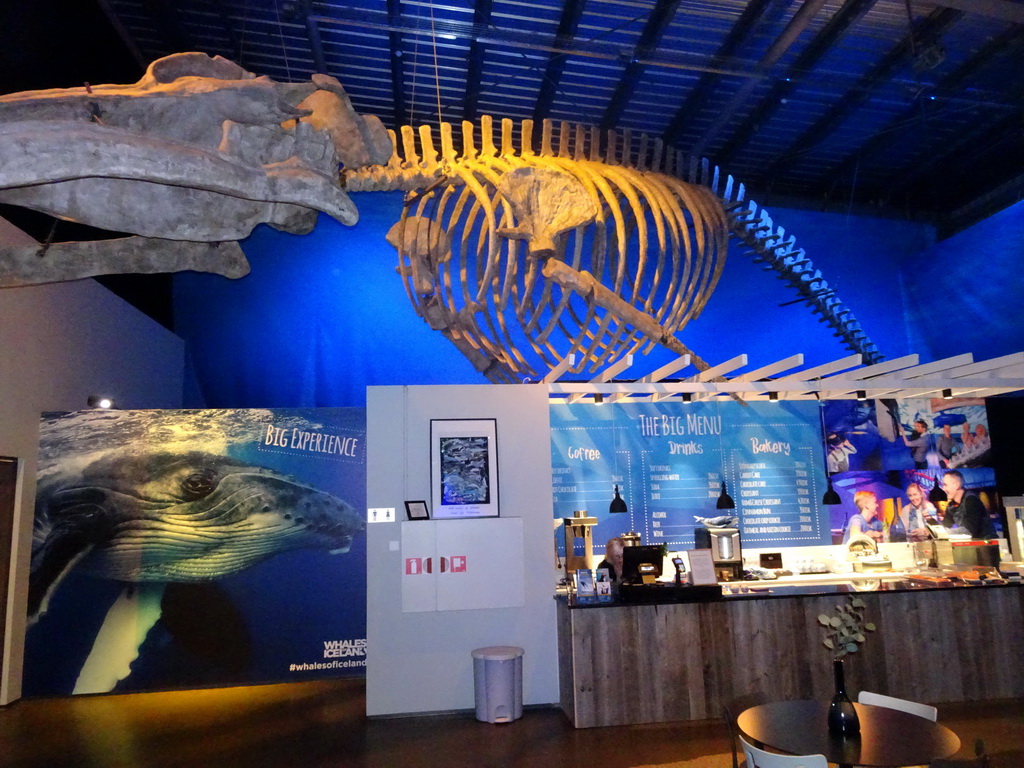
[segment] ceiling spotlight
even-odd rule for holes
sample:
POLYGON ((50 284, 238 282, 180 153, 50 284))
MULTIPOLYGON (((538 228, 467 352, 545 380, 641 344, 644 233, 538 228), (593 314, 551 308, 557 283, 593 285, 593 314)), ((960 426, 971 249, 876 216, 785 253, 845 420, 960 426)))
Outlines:
POLYGON ((867 399, 865 390, 858 390, 856 393, 856 401, 864 401, 867 399))
POLYGON ((603 404, 604 400, 604 396, 600 393, 596 393, 594 396, 594 402, 597 404, 603 404))
POLYGON ((947 388, 942 390, 942 398, 947 400, 952 399, 953 395, 951 389, 947 388))
POLYGON ((90 408, 107 409, 113 408, 114 402, 112 398, 106 396, 92 395, 87 398, 87 403, 90 408))
POLYGON ((922 49, 914 56, 912 63, 912 67, 915 72, 919 74, 934 69, 944 62, 946 58, 946 52, 943 46, 938 43, 934 43, 922 49))
POLYGON ((692 401, 692 393, 688 392, 683 392, 682 395, 682 400, 684 403, 688 403, 692 401))
POLYGON ((769 401, 775 402, 778 401, 779 397, 777 392, 771 391, 768 393, 768 397, 769 401))

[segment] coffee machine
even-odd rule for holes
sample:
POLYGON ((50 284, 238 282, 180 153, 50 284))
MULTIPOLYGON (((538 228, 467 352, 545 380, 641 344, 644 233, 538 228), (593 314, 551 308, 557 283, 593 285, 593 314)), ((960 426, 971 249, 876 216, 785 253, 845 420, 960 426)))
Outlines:
POLYGON ((565 564, 566 572, 570 574, 579 569, 590 569, 594 564, 592 529, 598 522, 596 517, 589 516, 585 510, 574 511, 573 517, 564 518, 565 564), (574 554, 577 539, 582 540, 584 552, 583 556, 574 554))
POLYGON ((743 580, 743 567, 740 542, 740 533, 738 528, 730 527, 696 527, 694 532, 696 549, 711 549, 717 580, 722 581, 730 581, 743 580))
POLYGON ((639 533, 632 531, 620 534, 620 537, 623 541, 623 546, 639 546, 641 543, 641 537, 639 533))

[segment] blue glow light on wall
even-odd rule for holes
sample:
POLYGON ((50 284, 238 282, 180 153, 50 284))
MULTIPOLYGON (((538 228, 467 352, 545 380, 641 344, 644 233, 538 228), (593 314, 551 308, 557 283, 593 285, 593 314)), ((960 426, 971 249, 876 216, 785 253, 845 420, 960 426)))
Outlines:
POLYGON ((977 361, 1024 350, 1024 326, 1019 319, 1019 308, 1024 292, 1024 201, 1012 206, 922 252, 907 263, 902 271, 902 309, 906 313, 912 347, 931 360, 967 352, 973 352, 977 361))
MULTIPOLYGON (((235 282, 216 276, 184 273, 175 277, 176 330, 187 342, 205 400, 188 405, 222 407, 362 406, 367 385, 484 383, 484 377, 443 337, 415 315, 396 270, 397 255, 383 237, 400 216, 402 193, 361 193, 355 197, 362 219, 351 229, 323 217, 312 234, 297 237, 262 226, 242 244, 252 264, 252 274, 235 282)), ((951 331, 950 325, 937 321, 938 306, 919 290, 910 298, 901 290, 899 266, 933 242, 932 228, 918 223, 777 209, 775 218, 805 249, 887 358, 942 347, 938 340, 951 331), (918 323, 911 339, 904 317, 931 312, 931 323, 918 323), (926 340, 929 349, 914 345, 926 340)), ((712 364, 746 352, 753 368, 795 353, 804 353, 807 366, 847 356, 849 352, 804 304, 791 303, 797 294, 732 245, 722 278, 703 313, 681 331, 678 338, 712 364)), ((641 375, 669 359, 672 353, 659 349, 637 361, 629 376, 641 375)), ((1024 347, 1020 332, 1011 345, 991 338, 988 346, 1002 344, 1001 354, 1024 347)), ((1015 296, 1024 293, 1019 277, 1010 286, 1015 296)), ((986 298, 981 305, 993 310, 1002 304, 986 298)), ((961 252, 973 247, 964 240, 961 252)))
POLYGON ((481 383, 481 378, 459 351, 417 317, 395 272, 398 257, 384 236, 401 214, 401 193, 367 193, 359 195, 360 221, 355 227, 347 228, 324 216, 310 235, 290 235, 262 225, 242 244, 253 271, 238 281, 212 275, 184 273, 175 277, 176 332, 187 340, 207 407, 364 406, 366 385, 481 383))

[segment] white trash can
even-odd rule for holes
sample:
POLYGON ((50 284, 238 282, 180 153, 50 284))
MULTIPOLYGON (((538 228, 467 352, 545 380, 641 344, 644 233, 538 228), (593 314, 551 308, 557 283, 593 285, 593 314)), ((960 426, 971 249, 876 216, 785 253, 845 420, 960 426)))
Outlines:
POLYGON ((476 718, 482 722, 499 723, 510 722, 521 717, 522 711, 522 659, 524 652, 522 648, 511 646, 492 646, 473 650, 476 718))

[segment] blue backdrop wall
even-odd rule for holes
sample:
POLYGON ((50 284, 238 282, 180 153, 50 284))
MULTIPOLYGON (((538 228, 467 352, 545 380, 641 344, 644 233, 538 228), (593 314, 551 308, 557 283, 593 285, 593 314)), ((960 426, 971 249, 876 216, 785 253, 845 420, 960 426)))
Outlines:
POLYGON ((1024 203, 1019 202, 968 229, 920 252, 904 266, 902 282, 910 343, 930 360, 971 351, 978 360, 1024 350, 1024 325, 1020 322, 1019 309, 1024 292, 1024 203))
MULTIPOLYGON (((480 383, 485 380, 452 345, 415 315, 395 270, 397 255, 383 237, 401 214, 401 193, 361 193, 355 197, 362 218, 350 229, 324 217, 309 236, 288 235, 262 226, 242 244, 253 268, 250 276, 234 281, 211 275, 184 273, 175 277, 175 327, 188 344, 199 387, 195 407, 287 407, 362 406, 367 385, 480 383)), ((1024 349, 1024 331, 1004 308, 1024 298, 1024 280, 1012 268, 1024 248, 1024 204, 1020 204, 949 240, 936 244, 932 228, 921 223, 784 209, 773 210, 774 219, 802 246, 887 358, 918 351, 926 361, 960 351, 973 350, 979 359, 1024 349)), ((732 244, 720 284, 702 315, 681 331, 681 340, 712 364, 747 352, 752 368, 801 351, 810 365, 850 354, 804 304, 790 303, 797 295, 732 244)), ((656 352, 630 369, 631 378, 652 369, 670 355, 656 352)))

